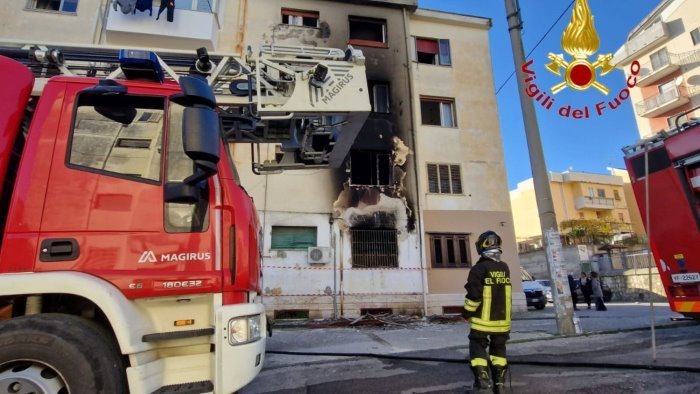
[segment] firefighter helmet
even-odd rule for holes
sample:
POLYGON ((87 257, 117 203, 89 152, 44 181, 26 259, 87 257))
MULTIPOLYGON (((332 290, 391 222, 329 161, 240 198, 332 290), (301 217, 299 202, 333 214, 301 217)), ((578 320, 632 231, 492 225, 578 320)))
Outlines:
POLYGON ((501 250, 501 238, 496 232, 492 231, 486 231, 479 236, 476 244, 476 248, 479 255, 486 251, 496 249, 501 250))

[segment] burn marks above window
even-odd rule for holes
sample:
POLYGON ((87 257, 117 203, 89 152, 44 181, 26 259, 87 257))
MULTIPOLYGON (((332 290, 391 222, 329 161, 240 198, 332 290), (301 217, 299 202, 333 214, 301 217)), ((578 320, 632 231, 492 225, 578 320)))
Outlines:
POLYGON ((391 186, 393 182, 393 166, 391 153, 384 152, 362 151, 353 151, 351 154, 351 185, 358 185, 385 186, 391 186))
POLYGON ((287 25, 309 27, 315 28, 319 28, 319 11, 312 11, 292 9, 282 8, 281 12, 282 16, 282 23, 287 25))
POLYGON ((383 48, 388 48, 387 33, 387 24, 385 19, 379 19, 353 16, 349 16, 349 43, 353 45, 383 48))

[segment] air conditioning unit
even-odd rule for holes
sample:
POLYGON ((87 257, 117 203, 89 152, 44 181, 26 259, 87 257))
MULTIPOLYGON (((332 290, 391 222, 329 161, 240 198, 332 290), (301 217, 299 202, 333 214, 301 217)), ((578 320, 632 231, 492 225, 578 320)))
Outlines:
POLYGON ((330 247, 308 247, 307 260, 309 264, 328 264, 330 261, 330 247))

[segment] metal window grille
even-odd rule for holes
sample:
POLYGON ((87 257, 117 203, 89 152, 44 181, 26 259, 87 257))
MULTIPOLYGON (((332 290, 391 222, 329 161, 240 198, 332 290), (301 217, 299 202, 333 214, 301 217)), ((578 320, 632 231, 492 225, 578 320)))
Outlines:
POLYGON ((353 268, 398 268, 398 248, 397 231, 394 229, 359 229, 353 228, 351 232, 352 256, 352 264, 353 268))

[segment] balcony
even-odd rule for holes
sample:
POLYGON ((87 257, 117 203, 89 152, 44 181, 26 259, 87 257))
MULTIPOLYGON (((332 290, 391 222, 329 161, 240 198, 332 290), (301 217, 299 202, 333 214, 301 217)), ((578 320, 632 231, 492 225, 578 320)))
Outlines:
POLYGON ((667 24, 662 21, 661 21, 655 23, 634 37, 616 52, 613 61, 616 64, 623 64, 635 59, 632 58, 639 56, 642 53, 669 39, 670 37, 667 24))
POLYGON ((615 209, 615 201, 613 198, 597 197, 584 196, 576 197, 575 203, 575 207, 577 210, 588 209, 600 210, 603 209, 615 209))
POLYGON ((672 89, 643 101, 635 104, 636 111, 639 116, 650 118, 656 117, 686 104, 690 101, 687 87, 681 86, 683 87, 675 87, 672 89))
POLYGON ((174 22, 167 22, 165 10, 158 21, 156 18, 158 8, 154 6, 153 16, 149 16, 149 12, 136 12, 136 14, 124 14, 120 11, 115 11, 110 5, 106 28, 108 43, 112 45, 131 45, 131 47, 154 48, 168 48, 190 50, 198 47, 205 46, 215 51, 218 39, 219 23, 217 12, 207 12, 185 9, 175 9, 174 22))
POLYGON ((637 86, 642 87, 649 86, 663 78, 670 75, 680 69, 681 65, 682 65, 680 56, 675 54, 668 54, 667 58, 662 59, 657 62, 649 62, 642 65, 637 80, 637 86))

